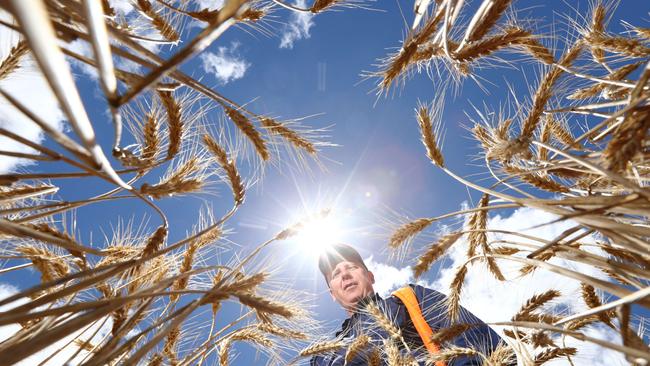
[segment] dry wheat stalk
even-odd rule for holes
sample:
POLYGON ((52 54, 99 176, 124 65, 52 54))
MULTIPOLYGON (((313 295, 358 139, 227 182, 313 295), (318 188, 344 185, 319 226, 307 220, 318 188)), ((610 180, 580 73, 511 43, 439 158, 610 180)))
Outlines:
POLYGON ((448 327, 437 330, 432 336, 431 339, 434 343, 440 344, 451 341, 469 329, 474 326, 471 324, 458 323, 460 324, 455 324, 448 327))
POLYGON ((450 285, 450 292, 446 299, 447 305, 447 312, 451 321, 454 322, 458 320, 460 313, 460 303, 462 286, 464 282, 467 271, 467 265, 461 265, 456 271, 453 279, 450 285))
POLYGON ((441 351, 435 354, 429 354, 429 361, 433 362, 442 361, 446 361, 451 360, 458 357, 467 356, 476 356, 480 354, 478 351, 472 348, 466 348, 453 346, 451 347, 442 349, 441 351))
POLYGON ((436 165, 440 167, 444 167, 444 159, 436 141, 436 135, 438 131, 438 125, 434 128, 432 120, 432 115, 428 107, 424 105, 420 105, 416 110, 416 115, 418 123, 420 127, 421 135, 421 139, 427 151, 427 157, 436 165))
POLYGON ((154 9, 152 3, 147 0, 137 0, 136 3, 138 7, 144 14, 146 16, 150 18, 155 28, 159 31, 162 36, 171 41, 178 41, 180 37, 179 35, 170 23, 154 9))
MULTIPOLYGON (((551 129, 550 125, 554 122, 553 116, 551 114, 547 114, 541 129, 539 137, 540 142, 545 143, 549 143, 551 135, 551 129)), ((540 161, 544 161, 548 160, 548 150, 542 147, 538 147, 538 151, 537 158, 540 161)))
POLYGON ((518 320, 531 314, 532 312, 561 295, 559 291, 552 289, 543 293, 534 295, 525 302, 522 306, 518 312, 513 316, 512 320, 518 320))
POLYGON ((386 361, 388 365, 393 366, 402 366, 404 362, 403 361, 403 357, 399 349, 393 339, 384 339, 384 352, 386 356, 386 361))
MULTIPOLYGON (((552 95, 554 86, 558 79, 562 73, 561 69, 557 67, 553 67, 544 75, 533 98, 533 103, 527 116, 522 123, 521 132, 519 138, 521 140, 527 140, 531 138, 541 116, 543 111, 544 107, 552 95)), ((578 41, 562 56, 558 63, 560 66, 570 66, 579 55, 583 47, 582 41, 578 41)))
MULTIPOLYGON (((188 273, 192 268, 196 252, 206 245, 217 240, 221 236, 222 232, 219 227, 215 227, 191 242, 188 246, 183 256, 183 260, 179 270, 180 273, 188 273)), ((189 277, 185 276, 176 281, 172 287, 175 291, 182 290, 188 287, 189 277)), ((170 296, 170 301, 176 301, 180 295, 174 294, 170 296)))
POLYGON ((373 302, 369 302, 364 309, 381 328, 386 331, 391 338, 401 338, 402 336, 401 331, 388 317, 382 310, 379 305, 373 302))
POLYGON ((431 57, 443 54, 433 50, 442 51, 441 47, 430 45, 424 48, 430 49, 430 51, 419 50, 435 32, 444 15, 444 11, 441 9, 436 11, 435 15, 430 16, 425 22, 422 27, 408 37, 403 43, 403 45, 399 52, 387 58, 384 62, 383 69, 378 73, 382 80, 379 83, 380 90, 388 90, 395 80, 405 73, 414 62, 424 58, 421 53, 417 60, 418 51, 422 51, 426 53, 431 53, 431 57))
POLYGON ((555 359, 559 357, 567 357, 575 355, 578 349, 570 347, 565 348, 550 348, 540 353, 535 356, 534 365, 537 366, 541 365, 551 360, 555 359))
POLYGON ((312 6, 308 9, 313 13, 318 13, 323 11, 333 6, 337 3, 341 1, 342 0, 315 0, 312 4, 312 6))
POLYGON ((504 342, 500 342, 490 354, 486 357, 484 365, 503 366, 507 366, 516 361, 516 355, 513 350, 511 346, 510 346, 504 342))
MULTIPOLYGON (((470 217, 468 221, 469 232, 468 237, 469 244, 467 252, 467 257, 473 257, 475 254, 476 248, 480 246, 484 249, 487 245, 487 234, 484 229, 487 229, 487 210, 481 210, 473 213, 470 217)), ((489 201, 489 195, 483 194, 477 208, 483 208, 488 207, 489 201)))
POLYGON ((429 269, 432 264, 439 258, 462 236, 462 232, 454 232, 443 236, 436 242, 431 245, 419 258, 417 263, 413 267, 414 276, 418 278, 429 269))
MULTIPOLYGON (((596 96, 600 92, 601 92, 609 88, 608 84, 602 83, 597 83, 589 87, 583 89, 579 89, 567 97, 569 99, 582 99, 596 96)), ((620 81, 640 66, 644 62, 638 62, 625 65, 611 72, 607 77, 608 80, 620 81)))
POLYGON ((553 340, 549 337, 547 333, 542 330, 538 330, 540 331, 533 332, 530 336, 530 342, 533 346, 538 348, 551 347, 557 347, 553 340))
POLYGON ((146 117, 146 121, 143 127, 144 143, 142 149, 141 158, 146 161, 150 161, 154 159, 159 148, 159 127, 157 115, 153 113, 149 113, 146 117))
POLYGON ((647 57, 650 53, 650 47, 648 47, 638 40, 629 38, 619 37, 614 37, 598 32, 587 34, 586 39, 593 46, 632 57, 647 57))
POLYGON ((303 137, 295 131, 289 128, 284 124, 278 122, 268 117, 264 117, 260 119, 261 125, 265 128, 272 134, 276 134, 281 136, 292 145, 297 148, 305 150, 308 154, 316 154, 317 150, 312 142, 303 137))
POLYGON ((467 40, 471 42, 477 41, 483 38, 494 26, 510 4, 512 0, 496 0, 491 2, 488 9, 475 26, 471 30, 467 36, 467 40))
POLYGON ((265 141, 249 119, 243 113, 236 109, 224 105, 225 112, 230 119, 245 136, 250 140, 259 156, 264 161, 270 160, 270 155, 265 141))
POLYGON ((329 352, 336 351, 345 347, 345 343, 340 340, 332 340, 334 341, 316 343, 300 351, 299 354, 302 357, 315 355, 329 352))
POLYGON ((60 256, 55 254, 44 248, 39 248, 28 245, 17 247, 17 252, 22 254, 32 261, 33 265, 38 269, 41 274, 41 282, 48 282, 57 278, 62 277, 68 274, 70 270, 69 266, 60 256))
POLYGON ((173 93, 168 91, 159 91, 158 94, 163 105, 164 105, 167 115, 167 119, 169 135, 169 142, 167 150, 167 159, 170 159, 176 155, 180 150, 181 142, 183 138, 184 128, 183 123, 181 106, 174 97, 173 93))
POLYGON ((503 48, 517 44, 521 44, 531 36, 530 32, 516 27, 506 28, 504 32, 482 40, 467 46, 454 54, 453 57, 460 62, 470 62, 474 60, 491 54, 503 48))
POLYGON ((355 358, 359 353, 361 351, 366 348, 370 345, 370 337, 364 334, 359 335, 348 345, 344 359, 345 365, 355 358))
POLYGON ((626 168, 629 161, 639 153, 642 147, 642 142, 646 135, 646 131, 650 125, 650 107, 639 107, 628 114, 613 136, 603 154, 610 170, 616 171, 620 171, 626 168))
POLYGON ((236 205, 240 205, 243 203, 245 194, 245 188, 234 161, 229 159, 226 152, 213 138, 208 135, 203 135, 203 141, 206 146, 213 155, 217 161, 224 170, 230 183, 236 205))
POLYGON ((192 157, 174 171, 170 176, 156 184, 151 185, 145 182, 140 188, 140 192, 156 199, 189 193, 198 191, 204 186, 204 180, 199 175, 203 167, 201 162, 196 157, 192 157))
POLYGON ((528 172, 524 169, 509 165, 507 165, 502 168, 507 173, 515 176, 527 183, 540 189, 545 190, 550 192, 565 193, 570 192, 569 188, 557 182, 548 176, 544 176, 538 172, 528 172))
POLYGON ((291 318, 297 314, 297 310, 289 305, 277 302, 275 302, 259 296, 253 295, 247 292, 233 292, 233 296, 237 297, 242 304, 253 308, 262 313, 275 314, 287 318, 291 318))
POLYGON ((403 244, 403 243, 407 242, 431 224, 433 220, 426 218, 421 218, 407 223, 398 228, 392 235, 389 241, 389 247, 393 248, 397 248, 403 244))
POLYGON ((380 366, 382 363, 381 351, 376 347, 373 347, 372 351, 370 352, 368 357, 367 360, 368 366, 380 366))
POLYGON ((574 144, 575 140, 569 129, 568 131, 560 122, 556 120, 549 116, 549 127, 552 134, 556 138, 567 146, 571 146, 574 144))
POLYGON ((306 340, 309 337, 304 333, 297 331, 280 327, 271 323, 264 322, 266 323, 261 323, 257 325, 258 329, 264 332, 285 338, 292 339, 306 340))
POLYGON ((494 254, 507 255, 512 255, 517 253, 520 252, 520 249, 509 247, 501 246, 503 247, 500 247, 492 248, 491 252, 494 254))
MULTIPOLYGON (((581 286, 581 291, 582 297, 586 305, 590 308, 594 308, 602 305, 601 299, 596 293, 594 287, 588 284, 582 283, 581 286)), ((602 312, 598 314, 598 318, 604 323, 612 326, 611 319, 612 314, 608 312, 602 312)))
MULTIPOLYGON (((599 3, 593 8, 592 13, 591 27, 590 32, 592 33, 601 34, 604 32, 605 26, 604 21, 605 23, 606 10, 605 6, 601 3, 599 3)), ((602 65, 605 65, 605 53, 603 49, 596 47, 591 46, 591 52, 593 57, 596 62, 602 65)))
POLYGON ((0 80, 5 79, 20 67, 20 62, 27 53, 29 53, 29 48, 27 42, 24 40, 20 40, 15 46, 11 48, 10 52, 0 64, 0 80))

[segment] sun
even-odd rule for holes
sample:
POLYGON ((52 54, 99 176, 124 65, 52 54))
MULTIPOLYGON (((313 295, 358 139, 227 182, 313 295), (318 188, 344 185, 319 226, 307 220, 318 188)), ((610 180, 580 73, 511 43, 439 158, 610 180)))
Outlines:
POLYGON ((331 210, 327 209, 306 217, 301 220, 296 224, 293 225, 295 233, 290 240, 300 252, 309 257, 316 258, 324 251, 333 244, 340 242, 343 237, 343 225, 335 214, 331 210))
POLYGON ((328 216, 311 220, 305 223, 296 236, 295 240, 302 243, 306 246, 319 253, 326 249, 330 245, 337 242, 341 239, 341 226, 333 216, 329 215, 328 216))

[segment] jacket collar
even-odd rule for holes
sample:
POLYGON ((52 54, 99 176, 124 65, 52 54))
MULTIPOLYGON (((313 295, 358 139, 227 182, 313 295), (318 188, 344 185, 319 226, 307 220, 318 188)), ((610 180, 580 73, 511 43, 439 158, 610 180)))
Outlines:
POLYGON ((373 293, 375 294, 370 295, 365 298, 360 300, 357 304, 357 310, 348 318, 344 321, 342 325, 340 330, 336 333, 336 337, 342 336, 346 336, 350 331, 353 326, 357 321, 362 312, 361 310, 369 303, 376 303, 384 300, 377 293, 373 293))

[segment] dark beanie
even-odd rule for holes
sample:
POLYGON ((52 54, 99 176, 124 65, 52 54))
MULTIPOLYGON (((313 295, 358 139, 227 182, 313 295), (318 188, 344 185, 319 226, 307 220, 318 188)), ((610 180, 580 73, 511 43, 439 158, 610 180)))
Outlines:
POLYGON ((319 256, 318 265, 321 272, 324 276, 329 286, 328 276, 338 263, 345 261, 353 262, 361 265, 364 269, 368 270, 360 255, 354 248, 346 244, 338 243, 330 246, 319 256))

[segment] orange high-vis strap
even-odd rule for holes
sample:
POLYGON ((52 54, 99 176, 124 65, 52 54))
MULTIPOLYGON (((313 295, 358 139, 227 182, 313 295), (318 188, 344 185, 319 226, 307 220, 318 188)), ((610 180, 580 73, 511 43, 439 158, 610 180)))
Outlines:
MULTIPOLYGON (((405 306, 414 325, 419 335, 428 351, 433 354, 436 354, 440 352, 440 346, 436 343, 432 341, 433 332, 431 328, 424 318, 413 289, 409 286, 406 286, 395 291, 391 294, 400 299, 405 306)), ((438 361, 434 364, 437 366, 446 366, 445 361, 438 361)))

